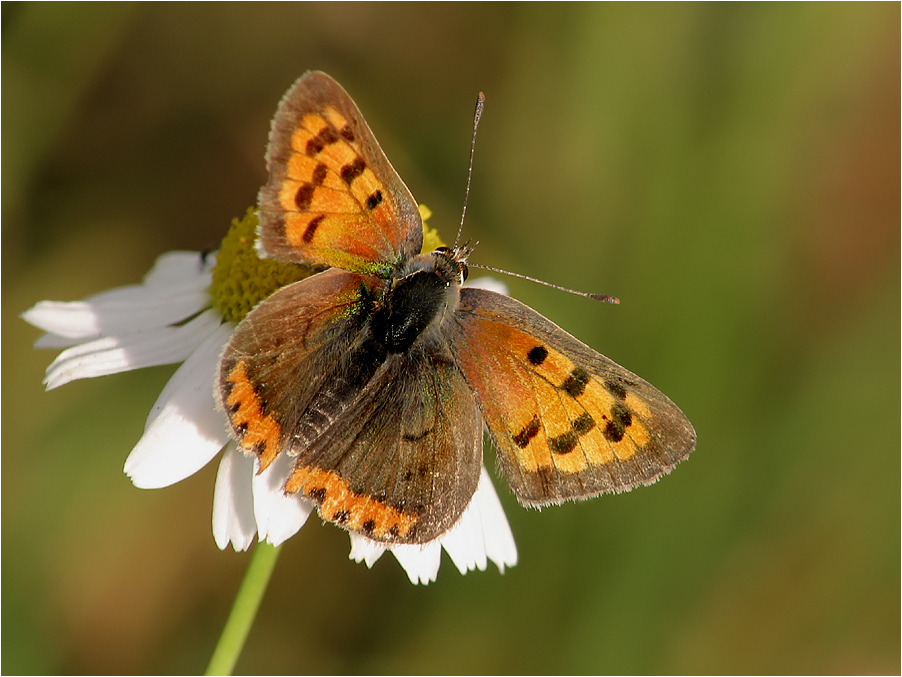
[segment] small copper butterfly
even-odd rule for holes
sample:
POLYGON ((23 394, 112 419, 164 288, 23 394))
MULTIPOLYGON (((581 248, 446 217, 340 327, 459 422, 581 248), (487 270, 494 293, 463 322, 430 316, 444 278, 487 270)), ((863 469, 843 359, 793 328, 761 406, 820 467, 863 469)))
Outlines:
POLYGON ((444 247, 422 254, 423 224, 415 200, 389 162, 352 99, 333 79, 319 71, 303 75, 284 96, 273 119, 266 159, 270 176, 259 195, 260 221, 257 246, 261 256, 303 264, 322 271, 275 291, 241 321, 222 355, 216 392, 240 448, 257 456, 261 473, 282 453, 295 459, 284 490, 315 502, 322 518, 373 540, 391 544, 424 544, 454 526, 475 493, 482 463, 484 427, 489 432, 503 471, 521 504, 540 506, 627 490, 656 481, 692 452, 696 438, 692 425, 672 401, 648 383, 582 343, 538 313, 506 295, 463 286, 470 249, 444 247))

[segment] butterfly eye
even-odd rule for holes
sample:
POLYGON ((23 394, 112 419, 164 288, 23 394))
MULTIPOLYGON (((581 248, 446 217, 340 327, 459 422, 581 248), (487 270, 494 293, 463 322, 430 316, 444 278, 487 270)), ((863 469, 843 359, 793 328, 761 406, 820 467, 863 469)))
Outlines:
POLYGON ((462 278, 462 282, 466 281, 468 277, 469 273, 469 270, 467 265, 462 263, 460 263, 461 274, 462 278))

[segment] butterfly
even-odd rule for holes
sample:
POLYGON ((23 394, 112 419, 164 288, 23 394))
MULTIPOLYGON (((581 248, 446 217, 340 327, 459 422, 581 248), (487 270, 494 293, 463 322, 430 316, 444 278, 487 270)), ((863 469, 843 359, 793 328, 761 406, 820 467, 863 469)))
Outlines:
POLYGON ((351 97, 331 78, 322 72, 307 72, 285 94, 273 119, 266 158, 270 178, 259 194, 258 254, 315 268, 321 272, 284 287, 261 302, 239 323, 221 358, 216 393, 240 448, 258 458, 260 473, 284 453, 294 460, 283 490, 315 502, 322 519, 385 544, 424 544, 452 529, 475 493, 483 459, 483 432, 487 429, 508 482, 522 505, 540 506, 624 491, 654 482, 692 452, 696 438, 692 425, 672 401, 648 383, 587 346, 532 309, 505 295, 466 286, 468 247, 442 248, 422 254, 423 223, 412 195, 389 162, 351 97))

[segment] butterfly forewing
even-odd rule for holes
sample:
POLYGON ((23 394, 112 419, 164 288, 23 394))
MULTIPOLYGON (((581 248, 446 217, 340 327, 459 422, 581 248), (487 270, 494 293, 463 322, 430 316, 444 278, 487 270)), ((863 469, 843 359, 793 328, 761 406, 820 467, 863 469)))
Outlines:
POLYGON ((266 158, 270 175, 268 183, 260 191, 260 246, 266 256, 308 264, 339 267, 350 271, 389 277, 411 256, 418 254, 422 245, 422 222, 411 194, 389 162, 355 104, 344 90, 328 76, 319 72, 310 72, 298 80, 281 101, 273 121, 266 158))
POLYGON ((279 290, 269 297, 244 319, 225 348, 220 364, 218 392, 221 404, 229 419, 233 434, 243 449, 257 455, 263 470, 281 453, 288 450, 298 420, 360 331, 365 320, 366 300, 373 291, 364 285, 381 283, 375 278, 367 278, 336 269, 330 269, 279 290))
POLYGON ((655 481, 691 452, 695 443, 694 429, 679 409, 653 386, 586 346, 536 312, 509 297, 482 290, 463 289, 451 343, 457 361, 479 403, 506 474, 519 499, 526 504, 540 505, 628 490, 655 481))

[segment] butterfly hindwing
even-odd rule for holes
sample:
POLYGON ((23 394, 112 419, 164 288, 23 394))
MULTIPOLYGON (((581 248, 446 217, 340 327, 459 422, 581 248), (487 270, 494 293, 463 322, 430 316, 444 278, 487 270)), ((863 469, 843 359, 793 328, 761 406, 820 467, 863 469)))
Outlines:
POLYGON ((465 509, 475 491, 481 466, 483 425, 472 392, 449 356, 437 355, 419 349, 389 356, 340 416, 322 434, 299 454, 297 464, 286 485, 286 491, 296 492, 316 502, 322 518, 378 541, 393 543, 427 543, 451 528, 465 509))
POLYGON ((478 289, 463 289, 451 341, 457 361, 479 403, 506 474, 521 503, 541 505, 623 491, 654 482, 693 450, 696 435, 689 421, 667 397, 645 381, 578 341, 535 311, 509 297, 478 289))
POLYGON ((389 162, 357 107, 342 87, 324 73, 310 72, 299 79, 284 96, 273 119, 266 159, 269 171, 269 180, 259 194, 260 214, 259 245, 266 256, 307 264, 339 267, 349 271, 388 277, 409 257, 419 253, 422 243, 422 221, 412 195, 389 162))

